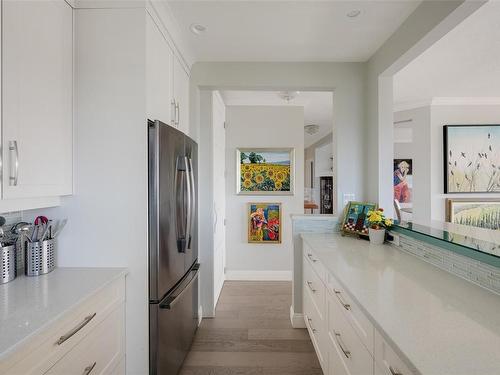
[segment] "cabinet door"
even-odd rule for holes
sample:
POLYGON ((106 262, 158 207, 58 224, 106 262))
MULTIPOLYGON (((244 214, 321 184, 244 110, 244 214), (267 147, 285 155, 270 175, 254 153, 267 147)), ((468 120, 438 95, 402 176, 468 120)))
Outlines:
POLYGON ((174 89, 174 96, 177 106, 177 111, 176 115, 177 119, 177 128, 189 136, 189 75, 184 69, 177 57, 174 57, 174 67, 173 71, 174 89))
POLYGON ((72 9, 64 0, 42 1, 28 1, 4 0, 3 4, 2 27, 2 91, 2 146, 3 198, 22 198, 64 195, 72 193, 72 152, 73 52, 73 38, 72 9))
POLYGON ((173 126, 172 103, 172 75, 173 53, 160 30, 149 14, 146 14, 146 49, 147 53, 146 60, 147 64, 146 68, 147 104, 147 115, 150 120, 159 120, 173 126))

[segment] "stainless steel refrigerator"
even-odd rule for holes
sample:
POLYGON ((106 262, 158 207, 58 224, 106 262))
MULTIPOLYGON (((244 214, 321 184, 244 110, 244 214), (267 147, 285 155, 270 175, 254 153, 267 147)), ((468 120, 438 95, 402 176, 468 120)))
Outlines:
POLYGON ((197 144, 181 132, 159 121, 148 121, 149 153, 149 302, 150 374, 161 375, 177 375, 188 352, 198 324, 198 275, 197 206, 197 144))

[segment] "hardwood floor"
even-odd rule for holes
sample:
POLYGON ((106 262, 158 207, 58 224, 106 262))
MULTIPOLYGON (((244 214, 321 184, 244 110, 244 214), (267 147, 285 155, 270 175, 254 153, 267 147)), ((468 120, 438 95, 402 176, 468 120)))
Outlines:
POLYGON ((217 306, 216 317, 212 319, 203 319, 194 340, 192 348, 186 359, 181 375, 319 375, 322 371, 306 329, 292 329, 289 316, 292 289, 291 282, 242 282, 230 281, 225 283, 217 306))

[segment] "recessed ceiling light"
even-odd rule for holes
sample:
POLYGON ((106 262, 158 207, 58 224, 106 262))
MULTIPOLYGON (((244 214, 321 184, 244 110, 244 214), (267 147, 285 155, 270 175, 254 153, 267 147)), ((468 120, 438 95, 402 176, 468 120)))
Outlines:
POLYGON ((296 96, 300 94, 300 92, 298 91, 282 91, 278 93, 278 95, 279 97, 288 103, 294 99, 295 99, 296 96))
POLYGON ((320 127, 318 126, 320 125, 313 124, 309 124, 311 125, 306 125, 304 128, 305 132, 310 135, 314 135, 314 134, 318 133, 320 127))
POLYGON ((197 35, 198 35, 206 31, 206 27, 202 25, 197 23, 194 23, 190 25, 190 28, 191 32, 197 35))
POLYGON ((353 10, 352 10, 346 14, 348 16, 346 17, 354 18, 360 15, 361 11, 357 9, 353 10))

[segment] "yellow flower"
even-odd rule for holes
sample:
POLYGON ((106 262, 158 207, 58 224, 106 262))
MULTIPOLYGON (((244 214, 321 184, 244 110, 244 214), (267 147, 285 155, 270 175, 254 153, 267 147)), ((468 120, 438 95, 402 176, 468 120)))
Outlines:
POLYGON ((391 219, 387 219, 385 220, 385 224, 388 228, 389 227, 393 225, 393 221, 391 219))
POLYGON ((251 169, 250 165, 246 164, 243 166, 243 169, 246 171, 250 171, 251 169))
POLYGON ((259 174, 255 177, 255 181, 259 184, 263 182, 264 181, 264 177, 260 174, 259 174))
POLYGON ((273 179, 273 178, 275 175, 274 169, 272 169, 270 168, 267 172, 267 176, 272 179, 273 179))
POLYGON ((282 181, 286 178, 285 177, 284 173, 280 171, 281 172, 276 173, 276 180, 278 181, 282 181))
POLYGON ((248 188, 252 186, 252 184, 251 180, 247 179, 245 181, 244 179, 243 186, 246 188, 248 188))
POLYGON ((250 172, 245 172, 244 175, 243 174, 245 180, 247 180, 251 179, 252 175, 252 173, 250 172))
POLYGON ((277 190, 281 190, 282 186, 282 182, 278 181, 275 182, 275 187, 277 190))

